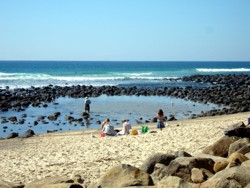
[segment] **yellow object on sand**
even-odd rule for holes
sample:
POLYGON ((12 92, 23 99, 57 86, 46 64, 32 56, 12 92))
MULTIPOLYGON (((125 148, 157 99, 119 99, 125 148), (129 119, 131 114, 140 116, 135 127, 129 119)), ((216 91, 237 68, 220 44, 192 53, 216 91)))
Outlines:
POLYGON ((130 133, 132 135, 137 135, 138 133, 139 132, 135 129, 132 129, 130 133))

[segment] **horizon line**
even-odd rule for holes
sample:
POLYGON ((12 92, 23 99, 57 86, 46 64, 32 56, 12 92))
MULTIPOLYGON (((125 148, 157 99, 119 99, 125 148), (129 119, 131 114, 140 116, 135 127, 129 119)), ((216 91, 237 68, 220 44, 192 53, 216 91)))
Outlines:
POLYGON ((7 61, 12 62, 10 61, 15 61, 24 62, 22 61, 31 62, 35 62, 33 61, 40 62, 44 62, 48 61, 57 62, 250 62, 250 60, 0 60, 0 62, 3 61, 7 61))

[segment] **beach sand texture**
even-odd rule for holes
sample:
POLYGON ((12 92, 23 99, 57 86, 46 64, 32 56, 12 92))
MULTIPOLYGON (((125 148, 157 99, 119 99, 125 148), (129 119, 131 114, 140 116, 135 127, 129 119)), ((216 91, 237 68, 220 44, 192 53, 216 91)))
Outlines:
MULTIPOLYGON (((49 176, 64 175, 70 177, 77 174, 81 175, 85 181, 84 184, 87 185, 92 181, 97 179, 109 169, 118 164, 129 164, 136 167, 140 167, 144 160, 155 153, 173 153, 179 150, 183 150, 193 155, 200 154, 203 148, 213 143, 224 135, 223 128, 236 123, 241 122, 247 124, 247 120, 249 113, 238 114, 199 118, 195 119, 190 119, 167 122, 168 127, 161 131, 156 129, 154 124, 148 124, 150 131, 156 131, 156 133, 148 133, 134 136, 130 135, 114 137, 99 137, 100 130, 74 131, 45 134, 37 135, 33 137, 24 139, 19 138, 0 141, 0 178, 6 181, 18 183, 19 182, 26 183, 49 176), (94 137, 91 136, 93 133, 94 137)), ((141 126, 133 126, 139 130, 141 126)))

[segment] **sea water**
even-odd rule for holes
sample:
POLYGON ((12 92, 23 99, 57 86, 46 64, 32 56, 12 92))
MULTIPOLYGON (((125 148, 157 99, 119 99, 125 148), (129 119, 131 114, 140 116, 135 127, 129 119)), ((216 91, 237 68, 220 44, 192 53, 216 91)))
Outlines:
POLYGON ((100 128, 100 122, 104 121, 106 118, 110 118, 111 122, 116 128, 121 129, 122 125, 121 120, 125 118, 133 125, 140 123, 143 125, 146 121, 151 121, 156 115, 158 110, 161 109, 164 111, 164 115, 168 118, 173 114, 178 119, 190 118, 195 114, 199 114, 203 111, 222 108, 222 106, 211 104, 207 104, 197 103, 182 99, 177 99, 172 97, 156 96, 111 96, 103 95, 96 98, 91 98, 90 119, 88 120, 83 120, 84 126, 75 122, 70 122, 66 120, 66 116, 71 116, 76 119, 83 118, 82 113, 84 110, 84 99, 79 99, 64 97, 60 97, 53 102, 48 104, 48 107, 28 107, 25 111, 19 112, 11 110, 8 112, 0 112, 0 117, 7 117, 16 116, 18 120, 22 118, 24 114, 26 114, 25 123, 23 124, 13 123, 9 122, 1 125, 9 127, 6 129, 0 129, 0 137, 7 137, 12 132, 24 133, 26 130, 31 129, 37 134, 44 133, 48 131, 60 130, 64 131, 69 130, 84 130, 92 128, 100 128), (56 121, 51 121, 45 118, 46 124, 39 122, 38 125, 34 125, 34 121, 37 121, 38 117, 52 115, 56 112, 60 112, 61 114, 56 121))
MULTIPOLYGON (((198 74, 250 74, 250 62, 215 62, 217 61, 209 62, 175 62, 153 61, 128 61, 130 62, 114 61, 0 61, 0 88, 4 88, 7 86, 11 88, 25 88, 33 86, 37 87, 51 85, 65 86, 66 85, 91 85, 95 86, 108 85, 137 86, 158 87, 165 86, 163 87, 174 86, 187 86, 187 84, 195 84, 193 83, 186 83, 173 81, 169 80, 191 75, 198 74)), ((194 86, 199 86, 200 83, 194 86)))

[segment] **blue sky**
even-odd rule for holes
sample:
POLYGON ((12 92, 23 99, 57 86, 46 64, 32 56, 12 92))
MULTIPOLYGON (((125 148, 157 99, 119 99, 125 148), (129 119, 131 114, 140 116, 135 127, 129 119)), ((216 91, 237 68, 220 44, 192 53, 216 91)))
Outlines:
POLYGON ((126 60, 140 60, 181 61, 185 60, 190 61, 204 61, 213 60, 232 61, 236 60, 245 61, 250 61, 250 0, 0 0, 0 60, 126 60))

